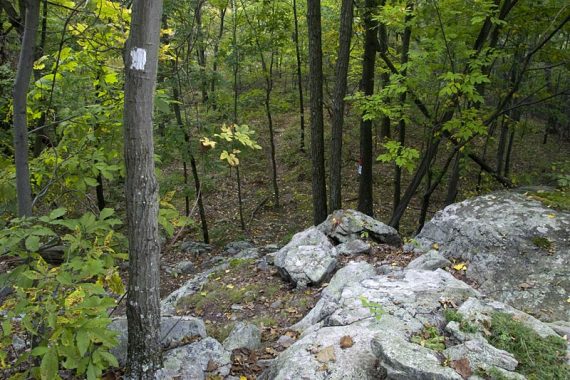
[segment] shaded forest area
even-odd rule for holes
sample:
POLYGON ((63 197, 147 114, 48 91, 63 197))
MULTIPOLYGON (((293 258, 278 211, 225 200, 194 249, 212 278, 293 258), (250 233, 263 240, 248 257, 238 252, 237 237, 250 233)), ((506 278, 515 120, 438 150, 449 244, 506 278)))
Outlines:
POLYGON ((117 361, 107 352, 113 343, 106 312, 125 291, 123 283, 129 278, 127 297, 140 308, 129 313, 155 321, 129 344, 129 359, 135 375, 157 366, 156 334, 160 249, 167 254, 182 240, 199 240, 221 246, 230 241, 247 239, 259 244, 285 244, 296 231, 321 222, 334 210, 351 207, 385 222, 411 238, 438 209, 471 196, 505 188, 548 186, 547 199, 556 207, 568 207, 570 183, 570 8, 566 1, 472 0, 409 1, 391 0, 211 0, 169 1, 0 0, 0 222, 1 288, 15 287, 2 300, 6 316, 26 315, 15 324, 2 323, 0 365, 45 379, 62 367, 93 379, 117 361), (22 329, 32 337, 32 349, 16 363, 11 363, 12 328, 22 329), (129 274, 115 266, 127 258, 130 251, 129 274))

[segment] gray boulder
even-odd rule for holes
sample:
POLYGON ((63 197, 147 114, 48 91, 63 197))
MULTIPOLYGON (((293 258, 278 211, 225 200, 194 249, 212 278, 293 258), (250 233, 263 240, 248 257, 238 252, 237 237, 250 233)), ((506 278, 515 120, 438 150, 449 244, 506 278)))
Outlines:
POLYGON ((442 254, 435 250, 431 250, 423 255, 413 260, 409 263, 407 267, 408 269, 429 270, 434 270, 440 268, 444 268, 450 266, 451 262, 442 255, 442 254))
MULTIPOLYGON (((166 316, 161 318, 161 344, 162 348, 169 348, 181 344, 187 339, 194 337, 198 337, 203 338, 207 336, 204 322, 201 319, 189 316, 180 316, 178 317, 166 316)), ((108 329, 118 332, 118 345, 110 351, 117 359, 121 366, 125 365, 126 359, 128 342, 127 325, 127 321, 126 317, 119 317, 114 319, 108 327, 108 329)))
POLYGON ((501 368, 508 371, 514 371, 519 363, 512 354, 494 347, 484 340, 469 340, 464 343, 448 348, 443 352, 445 356, 450 358, 452 360, 459 360, 467 357, 472 368, 480 368, 484 369, 495 368, 501 368))
POLYGON ((570 320, 570 311, 567 300, 570 295, 570 213, 551 209, 523 194, 504 192, 498 192, 451 205, 436 214, 432 220, 426 224, 416 239, 419 246, 425 253, 437 242, 439 250, 444 257, 467 262, 468 266, 466 273, 467 278, 479 284, 479 290, 498 300, 515 306, 546 321, 561 320, 570 320))
POLYGON ((212 245, 200 242, 190 241, 186 241, 186 242, 181 243, 180 248, 182 252, 190 253, 194 255, 199 255, 205 253, 211 252, 213 250, 213 246, 212 245))
POLYGON ((340 244, 336 246, 337 251, 340 255, 344 255, 349 256, 363 254, 369 254, 371 250, 371 246, 367 242, 357 239, 352 241, 340 244))
POLYGON ((175 264, 174 266, 165 266, 164 268, 166 272, 172 275, 176 276, 182 274, 189 274, 193 272, 195 267, 194 266, 194 265, 191 261, 185 260, 175 264))
POLYGON ((260 347, 261 343, 261 333, 258 327, 253 324, 248 324, 240 322, 236 324, 236 325, 229 335, 223 343, 224 348, 229 351, 240 348, 246 348, 250 350, 254 350, 260 347))
POLYGON ((199 341, 171 350, 165 353, 163 359, 163 368, 154 376, 158 380, 204 380, 207 378, 216 378, 228 376, 231 368, 231 354, 219 342, 212 338, 208 337, 199 341))
POLYGON ((309 285, 318 284, 325 280, 336 268, 337 261, 336 257, 337 253, 336 249, 325 235, 315 227, 311 227, 305 231, 295 234, 289 243, 277 252, 274 259, 274 263, 282 277, 296 285, 299 289, 309 285))
POLYGON ((357 211, 348 209, 349 210, 338 210, 334 212, 322 223, 317 228, 334 241, 341 243, 345 243, 365 237, 367 237, 377 242, 397 246, 402 245, 402 240, 395 229, 364 214, 357 211))
POLYGON ((225 254, 233 256, 239 253, 243 250, 251 248, 254 248, 254 246, 251 242, 247 241, 234 241, 236 242, 231 242, 225 245, 225 246, 223 250, 225 254))
POLYGON ((371 264, 360 262, 349 264, 337 272, 314 309, 301 321, 292 327, 303 332, 299 340, 278 356, 264 375, 266 379, 373 379, 384 378, 388 373, 395 379, 462 379, 452 369, 442 366, 435 352, 410 342, 411 336, 422 330, 426 323, 440 325, 443 321, 440 300, 444 299, 460 303, 472 296, 479 295, 476 291, 444 271, 420 271, 408 270, 394 273, 387 276, 377 276, 371 264), (348 335, 353 343, 348 349, 341 346, 340 339, 348 335), (327 355, 321 355, 326 349, 327 355))

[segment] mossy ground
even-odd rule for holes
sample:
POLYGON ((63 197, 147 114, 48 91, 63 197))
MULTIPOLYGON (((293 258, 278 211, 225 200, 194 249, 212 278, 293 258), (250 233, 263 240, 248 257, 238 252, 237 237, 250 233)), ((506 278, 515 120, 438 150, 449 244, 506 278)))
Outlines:
POLYGON ((519 321, 515 320, 511 315, 503 313, 495 313, 492 317, 492 321, 490 330, 491 336, 487 338, 491 344, 498 348, 506 351, 512 353, 519 363, 517 367, 516 371, 524 375, 530 380, 544 380, 548 379, 557 380, 563 380, 570 379, 570 366, 565 362, 566 350, 567 348, 565 339, 555 336, 551 336, 544 338, 540 337, 536 332, 519 321))

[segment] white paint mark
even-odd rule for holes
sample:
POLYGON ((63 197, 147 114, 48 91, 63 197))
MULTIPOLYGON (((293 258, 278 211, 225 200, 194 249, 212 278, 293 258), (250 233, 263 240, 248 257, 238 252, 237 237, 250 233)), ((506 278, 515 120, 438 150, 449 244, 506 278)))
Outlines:
POLYGON ((143 71, 145 69, 146 59, 146 50, 142 48, 136 48, 136 47, 132 49, 130 53, 131 57, 131 64, 130 69, 139 70, 143 71))

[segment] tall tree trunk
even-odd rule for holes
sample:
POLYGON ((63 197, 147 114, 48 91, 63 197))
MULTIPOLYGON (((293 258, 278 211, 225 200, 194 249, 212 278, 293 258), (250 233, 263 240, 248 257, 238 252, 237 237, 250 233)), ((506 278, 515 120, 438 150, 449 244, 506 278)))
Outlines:
POLYGON ((237 124, 238 116, 237 118, 238 99, 239 96, 238 91, 238 83, 239 61, 239 53, 237 43, 237 0, 232 0, 232 10, 233 22, 232 37, 233 53, 232 51, 233 61, 233 90, 234 94, 233 98, 233 120, 235 124, 237 124))
POLYGON ((353 0, 343 0, 341 10, 341 16, 339 34, 339 42, 338 55, 335 70, 335 77, 336 79, 332 102, 332 133, 331 150, 330 173, 330 211, 339 210, 342 206, 342 197, 341 190, 342 180, 341 176, 342 158, 342 143, 343 131, 344 111, 345 105, 344 100, 347 88, 347 78, 350 55, 350 48, 352 33, 353 7, 353 0))
MULTIPOLYGON (((273 70, 274 54, 272 51, 270 63, 266 75, 266 86, 265 107, 268 124, 269 136, 272 179, 273 190, 274 194, 274 206, 277 210, 280 206, 279 199, 279 190, 277 178, 276 152, 274 138, 273 122, 271 108, 271 94, 273 86, 273 70)), ((260 51, 262 58, 264 52, 260 51)))
MULTIPOLYGON (((412 14, 413 10, 413 3, 407 3, 407 12, 405 19, 406 24, 402 38, 402 42, 401 61, 403 68, 401 71, 401 75, 405 78, 407 74, 407 70, 406 65, 409 59, 409 50, 411 35, 411 27, 409 24, 413 16, 412 14)), ((401 187, 402 171, 401 167, 395 164, 394 192, 393 197, 393 210, 395 210, 400 202, 401 192, 401 187)), ((398 140, 402 148, 405 146, 406 134, 406 121, 401 117, 398 123, 398 140)), ((399 101, 402 107, 406 104, 407 92, 403 92, 399 97, 399 101)), ((400 224, 393 226, 398 229, 400 224)))
POLYGON ((202 103, 205 104, 208 102, 208 81, 206 75, 206 65, 205 44, 203 35, 202 18, 202 8, 204 4, 204 0, 198 0, 195 8, 196 30, 197 59, 200 67, 200 84, 202 95, 202 103))
MULTIPOLYGON (((378 27, 378 43, 379 53, 385 55, 388 53, 388 38, 387 29, 385 23, 380 23, 378 27)), ((382 117, 380 132, 380 140, 387 138, 391 138, 390 119, 387 115, 382 117)), ((388 71, 384 70, 384 71, 381 75, 381 83, 383 87, 388 86, 390 81, 390 75, 388 71)), ((380 0, 380 6, 385 6, 386 0, 380 0)), ((387 99, 386 101, 388 102, 391 100, 387 99)))
POLYGON ((312 185, 313 208, 314 224, 317 225, 324 221, 327 216, 327 205, 325 171, 324 155, 323 114, 323 91, 322 52, 321 29, 321 9, 320 0, 307 0, 307 19, 309 38, 309 59, 310 93, 311 129, 312 185))
POLYGON ((305 151, 305 125, 304 102, 303 94, 302 77, 302 67, 300 51, 299 35, 298 24, 297 9, 296 0, 293 0, 294 27, 295 39, 296 58, 297 66, 297 77, 299 96, 300 125, 300 151, 303 152, 305 151))
POLYGON ((218 63, 219 47, 220 42, 223 35, 224 29, 224 23, 226 11, 227 11, 227 5, 220 9, 220 22, 218 34, 218 37, 214 44, 213 60, 212 75, 211 81, 210 94, 213 99, 212 106, 214 110, 217 108, 217 99, 215 95, 215 88, 217 80, 218 63))
POLYGON ((15 163, 16 171, 16 184, 18 208, 18 214, 20 217, 32 215, 32 206, 31 189, 28 158, 28 138, 27 115, 27 93, 32 73, 33 68, 36 34, 38 28, 40 8, 39 0, 28 0, 26 3, 24 32, 15 81, 14 85, 13 100, 14 138, 15 163))
POLYGON ((129 247, 129 280, 127 294, 128 346, 127 355, 127 377, 133 379, 154 379, 156 370, 161 366, 160 329, 160 248, 158 226, 158 185, 154 173, 153 114, 154 92, 157 73, 158 53, 160 41, 159 36, 162 8, 162 0, 134 0, 132 11, 130 35, 126 43, 125 58, 124 152, 126 169, 126 180, 125 189, 129 247))
MULTIPOLYGON (((373 216, 373 199, 372 192, 373 188, 372 167, 373 160, 372 153, 372 121, 362 118, 360 125, 360 159, 362 163, 362 167, 359 184, 358 210, 368 215, 373 216)), ((362 76, 360 84, 360 90, 367 96, 372 95, 374 90, 374 77, 376 54, 377 49, 376 32, 377 23, 372 16, 378 4, 378 0, 366 0, 363 15, 365 31, 364 46, 363 65, 362 76)))
POLYGON ((447 193, 445 202, 445 206, 449 205, 455 202, 458 193, 459 185, 461 164, 461 160, 463 155, 461 151, 458 151, 456 155, 453 167, 452 172, 449 179, 447 193))

